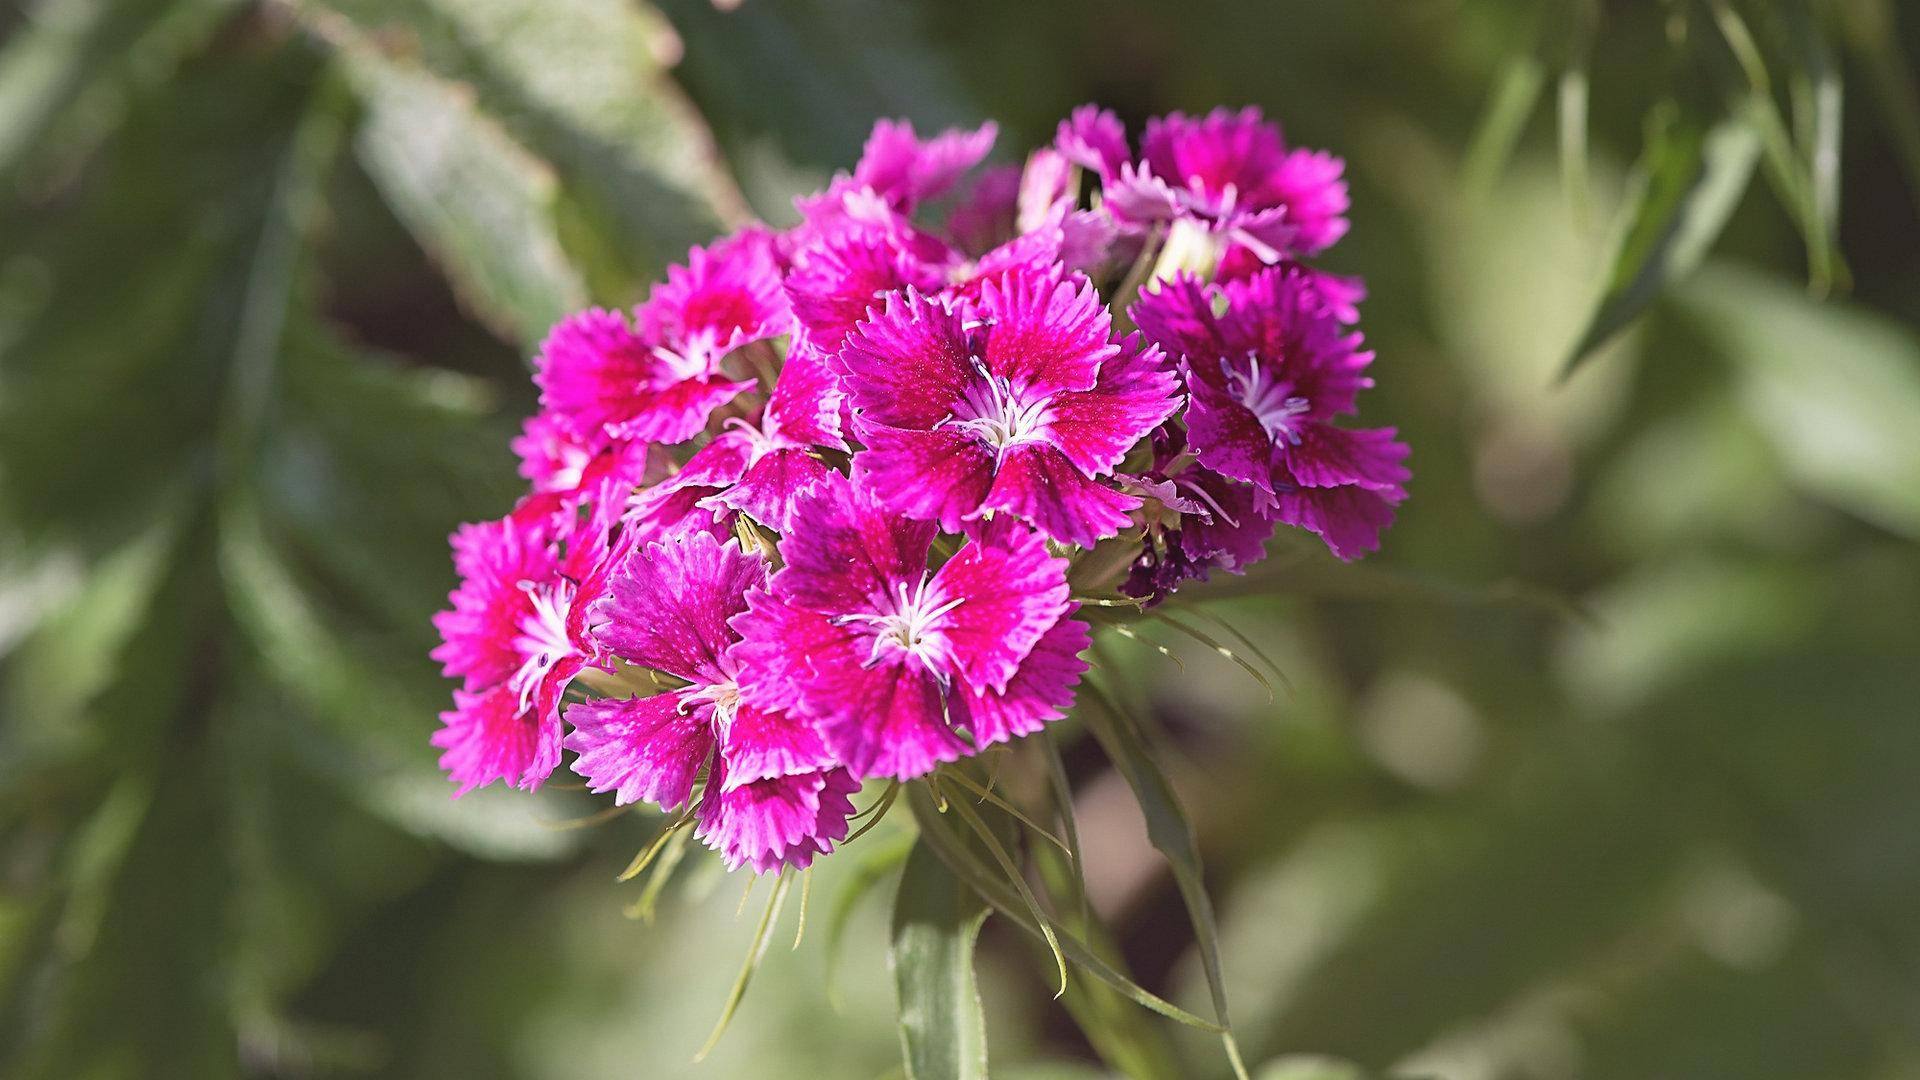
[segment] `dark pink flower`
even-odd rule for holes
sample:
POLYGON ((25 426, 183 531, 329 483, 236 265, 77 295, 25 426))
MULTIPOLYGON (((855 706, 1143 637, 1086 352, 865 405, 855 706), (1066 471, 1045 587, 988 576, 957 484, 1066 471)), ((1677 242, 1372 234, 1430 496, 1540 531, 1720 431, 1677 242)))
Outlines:
POLYGON ((1119 532, 1140 500, 1101 484, 1132 445, 1178 408, 1177 383, 1157 349, 1135 336, 1115 345, 1109 314, 1085 279, 1015 273, 987 282, 966 315, 937 299, 915 293, 889 297, 884 311, 860 325, 839 353, 842 383, 856 412, 856 431, 867 448, 855 458, 855 470, 890 505, 911 517, 938 522, 950 532, 997 511, 1023 518, 1061 542, 1088 545, 1119 532))
POLYGON ((704 532, 691 532, 637 549, 614 569, 608 595, 598 602, 597 640, 612 655, 683 681, 687 685, 646 698, 593 701, 570 706, 565 717, 575 727, 565 744, 577 752, 573 767, 595 791, 614 791, 617 804, 645 800, 669 809, 689 802, 703 769, 707 778, 698 813, 698 835, 736 866, 746 862, 763 871, 784 862, 802 866, 845 834, 849 788, 816 730, 800 719, 744 701, 740 686, 739 638, 728 622, 746 610, 748 592, 765 587, 766 562, 704 532))
MULTIPOLYGON (((1230 244, 1243 247, 1262 263, 1273 263, 1288 255, 1310 255, 1325 249, 1346 233, 1349 202, 1340 160, 1321 152, 1287 148, 1278 126, 1266 121, 1258 109, 1251 107, 1234 112, 1219 108, 1201 119, 1176 113, 1149 121, 1142 142, 1141 161, 1115 165, 1111 138, 1099 143, 1106 198, 1104 204, 1120 224, 1139 230, 1159 221, 1193 221, 1230 244)), ((1061 146, 1077 145, 1063 127, 1061 146)), ((1105 123, 1089 132, 1111 131, 1105 123)))
POLYGON ((1238 574, 1262 558, 1278 518, 1273 498, 1252 485, 1218 475, 1185 455, 1185 435, 1171 425, 1154 434, 1154 468, 1146 474, 1127 478, 1133 489, 1157 501, 1174 517, 1152 529, 1121 590, 1127 594, 1157 604, 1188 580, 1206 581, 1215 569, 1238 574))
POLYGON ((1056 629, 1069 612, 1064 560, 1049 556, 1038 535, 1012 521, 999 521, 973 535, 936 571, 927 567, 935 527, 893 514, 856 485, 836 476, 810 495, 801 514, 808 525, 781 539, 786 565, 734 626, 744 634, 747 700, 797 709, 815 723, 836 758, 857 776, 909 779, 973 752, 981 745, 1026 733, 1060 714, 1083 667, 1060 652, 1084 646, 1083 630, 1056 629), (983 706, 977 728, 970 707, 983 706))
POLYGON ((1352 558, 1377 546, 1377 535, 1405 494, 1407 446, 1394 440, 1393 429, 1350 429, 1334 426, 1334 418, 1353 411, 1358 392, 1372 383, 1363 373, 1372 360, 1357 334, 1347 332, 1310 280, 1279 266, 1250 279, 1206 289, 1191 277, 1179 278, 1142 297, 1132 310, 1136 323, 1180 360, 1188 381, 1187 435, 1200 463, 1223 476, 1252 484, 1278 506, 1280 520, 1314 530, 1342 558, 1352 558))

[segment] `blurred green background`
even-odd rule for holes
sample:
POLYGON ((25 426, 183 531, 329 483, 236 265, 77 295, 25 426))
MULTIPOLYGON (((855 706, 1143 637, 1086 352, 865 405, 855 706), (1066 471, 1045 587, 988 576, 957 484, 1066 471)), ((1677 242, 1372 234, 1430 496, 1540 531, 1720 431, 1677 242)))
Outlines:
MULTIPOLYGON (((1398 424, 1414 449, 1414 492, 1379 556, 1346 568, 1285 537, 1259 572, 1206 589, 1210 609, 1258 640, 1291 681, 1277 701, 1227 661, 1162 633, 1185 666, 1118 642, 1202 839, 1241 1040, 1253 1064, 1309 1053, 1444 1078, 1920 1078, 1920 227, 1912 82, 1920 11, 1885 0, 1793 3, 1119 0, 1094 6, 989 0, 663 0, 49 0, 0 10, 0 1076, 883 1077, 899 1069, 883 888, 842 904, 905 840, 904 814, 818 868, 800 947, 780 935, 719 1051, 690 1065, 748 946, 758 905, 704 856, 682 862, 647 920, 626 917, 642 887, 613 877, 659 827, 644 813, 604 819, 579 791, 481 792, 452 803, 427 741, 448 690, 427 661, 453 524, 502 513, 518 489, 507 440, 534 402, 525 357, 553 319, 584 302, 629 303, 687 246, 748 215, 790 221, 789 198, 852 162, 874 117, 1003 124, 999 159, 1013 162, 1075 104, 1098 100, 1127 117, 1250 103, 1349 162, 1354 228, 1325 264, 1370 280, 1362 325, 1380 356, 1367 421, 1398 424), (1708 257, 1564 384, 1555 378, 1600 296, 1637 161, 1669 98, 1690 109, 1741 51, 1675 43, 1686 19, 1695 40, 1749 26, 1807 175, 1764 157, 1708 257)), ((1142 983, 1204 1013, 1206 997, 1181 901, 1123 784, 1093 747, 1069 747, 1092 896, 1142 983)), ((996 1077, 1101 1076, 1025 939, 990 921, 979 957, 996 1077)), ((1140 1012, 1196 1078, 1226 1073, 1216 1042, 1140 1012)))

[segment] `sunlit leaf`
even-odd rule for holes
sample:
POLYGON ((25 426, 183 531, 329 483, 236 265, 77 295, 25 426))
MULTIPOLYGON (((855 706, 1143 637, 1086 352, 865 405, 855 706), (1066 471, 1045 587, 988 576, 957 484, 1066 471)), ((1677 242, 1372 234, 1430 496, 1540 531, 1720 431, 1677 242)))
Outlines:
POLYGON ((531 349, 563 315, 586 305, 586 286, 559 240, 558 185, 550 167, 524 150, 497 122, 479 113, 471 91, 389 58, 356 39, 348 39, 349 70, 367 108, 357 139, 361 158, 397 213, 444 270, 475 313, 505 337, 531 349))
POLYGON ((1920 536, 1920 378, 1920 343, 1911 332, 1861 308, 1835 302, 1819 303, 1776 281, 1728 267, 1716 267, 1682 292, 1683 306, 1719 346, 1739 379, 1742 401, 1797 483, 1840 506, 1909 537, 1920 536))

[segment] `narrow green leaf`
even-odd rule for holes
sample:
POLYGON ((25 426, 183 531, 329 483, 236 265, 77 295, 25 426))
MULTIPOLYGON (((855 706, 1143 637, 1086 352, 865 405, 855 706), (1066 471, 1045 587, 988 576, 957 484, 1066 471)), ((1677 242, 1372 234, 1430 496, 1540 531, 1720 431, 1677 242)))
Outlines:
POLYGON ((907 859, 895 898, 889 959, 899 1000, 899 1028, 909 1080, 984 1080, 988 1076, 985 1022, 973 965, 974 946, 989 909, 985 901, 953 875, 946 865, 922 843, 916 845, 907 859))
POLYGON ((1085 879, 1085 871, 1071 786, 1056 740, 1056 730, 1050 729, 1042 732, 1038 741, 1042 747, 1047 766, 1049 783, 1057 814, 1065 838, 1074 897, 1082 924, 1090 923, 1091 919, 1085 879))
POLYGON ((955 782, 977 796, 984 802, 992 804, 1064 852, 1069 852, 1068 844, 1036 822, 1022 810, 999 795, 990 786, 977 783, 960 768, 950 766, 941 770, 941 778, 955 782))
MULTIPOLYGON (((1044 943, 1046 936, 1031 910, 969 848, 967 840, 955 832, 938 807, 933 794, 922 784, 908 787, 908 801, 921 828, 921 836, 947 866, 1001 915, 1044 943)), ((1078 937, 1070 933, 1057 933, 1057 939, 1064 954, 1077 966, 1144 1007, 1189 1026, 1220 1034, 1223 1029, 1149 992, 1102 960, 1078 937)))
POLYGON ((1083 701, 1091 701, 1098 707, 1080 710, 1086 724, 1133 791, 1146 820, 1150 843, 1166 857, 1192 922, 1204 972, 1222 1032, 1223 1042, 1237 1077, 1247 1076, 1234 1038, 1219 957, 1218 929, 1210 896, 1205 885, 1197 842, 1190 822, 1164 773, 1124 712, 1099 682, 1090 678, 1083 685, 1083 701))
POLYGON ((1760 149, 1760 140, 1749 122, 1727 119, 1706 130, 1666 108, 1652 121, 1633 191, 1628 200, 1606 287, 1593 315, 1567 358, 1561 377, 1569 376, 1596 350, 1638 317, 1668 285, 1691 272, 1714 243, 1746 190, 1760 149))
POLYGON ((1192 638, 1242 669, 1267 691, 1269 703, 1276 699, 1275 687, 1265 674, 1233 650, 1191 624, 1163 611, 1157 615, 1160 621, 1192 638))
MULTIPOLYGON (((717 1045, 744 998, 752 978, 764 956, 771 940, 771 932, 791 883, 791 873, 783 870, 778 877, 771 896, 758 925, 743 966, 732 987, 720 1017, 706 1042, 694 1057, 696 1063, 705 1059, 717 1045)), ((750 880, 749 889, 757 880, 750 880)))
POLYGON ((1051 951, 1057 968, 1059 987, 1055 996, 1065 992, 1067 981, 1066 961, 1051 919, 1027 883, 1023 870, 980 815, 963 798, 950 801, 951 808, 971 829, 999 866, 1033 916, 1033 920, 1051 951))

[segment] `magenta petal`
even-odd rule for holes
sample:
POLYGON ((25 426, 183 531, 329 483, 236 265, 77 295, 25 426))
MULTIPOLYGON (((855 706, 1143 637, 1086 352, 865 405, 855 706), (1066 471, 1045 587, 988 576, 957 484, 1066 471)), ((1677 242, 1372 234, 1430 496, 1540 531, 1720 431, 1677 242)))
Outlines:
POLYGON ((948 531, 959 531, 966 516, 981 506, 994 482, 995 457, 976 437, 957 430, 907 430, 872 424, 858 424, 866 450, 854 458, 856 479, 870 486, 880 500, 890 508, 915 519, 937 522, 948 531))
POLYGON ((712 502, 744 513, 749 517, 784 533, 795 525, 794 507, 801 498, 824 482, 831 469, 802 449, 781 449, 768 452, 750 467, 736 485, 710 498, 712 502))
POLYGON ((1114 177, 1130 157, 1125 128, 1113 112, 1088 104, 1077 107, 1057 128, 1055 145, 1060 153, 1075 164, 1093 171, 1104 179, 1114 177))
POLYGON ((744 553, 735 539, 722 543, 702 531, 642 547, 613 572, 609 597, 602 601, 607 621, 595 633, 600 643, 613 653, 636 664, 661 670, 696 683, 715 684, 729 680, 719 661, 735 639, 727 621, 746 609, 746 592, 766 581, 766 564, 757 556, 744 553))
POLYGON ((1062 616, 1033 647, 1003 691, 967 692, 967 726, 977 748, 1038 732, 1047 723, 1061 718, 1074 700, 1076 685, 1089 666, 1079 655, 1090 647, 1091 639, 1085 622, 1062 616))
POLYGON ((1275 444, 1253 413, 1238 401, 1198 378, 1189 381, 1190 403, 1187 413, 1188 437, 1199 461, 1208 468, 1226 477, 1252 483, 1266 491, 1273 491, 1271 463, 1275 444))
POLYGON ((1251 486, 1197 469, 1188 471, 1176 480, 1176 488, 1192 496, 1205 510, 1182 518, 1179 536, 1181 549, 1203 579, 1209 569, 1218 568, 1237 573, 1265 556, 1265 546, 1275 530, 1274 512, 1270 505, 1271 496, 1251 486))
POLYGON ((1112 318, 1091 283, 1082 276, 1063 277, 1056 272, 1035 272, 1030 270, 987 281, 981 297, 979 314, 988 324, 984 354, 986 369, 1037 397, 1069 390, 1089 390, 1095 385, 1100 365, 1120 351, 1109 339, 1112 318))
POLYGON ((845 768, 833 768, 822 773, 824 784, 819 794, 819 808, 812 832, 782 854, 782 862, 801 870, 810 865, 815 855, 830 853, 836 843, 845 839, 850 831, 850 819, 855 810, 850 797, 860 789, 861 784, 845 768))
POLYGON ((1276 516, 1283 522, 1307 529, 1319 535, 1335 555, 1344 560, 1352 560, 1379 548, 1379 534, 1393 522, 1396 499, 1384 493, 1356 486, 1327 488, 1304 488, 1280 492, 1276 516))
POLYGON ((1206 289, 1196 277, 1183 273, 1142 293, 1129 309, 1129 316, 1147 337, 1157 343, 1171 355, 1195 365, 1215 365, 1226 352, 1206 289))
POLYGON ((1322 424, 1309 424, 1299 432, 1299 444, 1282 448, 1287 471, 1298 484, 1307 487, 1338 487, 1350 484, 1385 492, 1399 492, 1412 473, 1402 464, 1409 452, 1408 445, 1395 441, 1395 428, 1344 429, 1322 424))
POLYGON ((560 762, 561 726, 557 716, 535 710, 521 713, 517 694, 504 684, 482 695, 454 690, 455 708, 439 715, 443 725, 431 738, 432 744, 444 750, 438 764, 458 786, 457 796, 496 780, 527 790, 535 790, 560 762))
POLYGON ((765 427, 770 435, 776 435, 797 444, 846 450, 840 422, 843 395, 837 378, 820 357, 810 351, 795 350, 790 353, 777 378, 767 405, 765 427))
POLYGON ((726 784, 724 764, 717 760, 697 813, 696 835, 711 849, 720 853, 730 870, 749 864, 756 872, 768 872, 781 866, 787 850, 803 845, 817 830, 820 817, 820 795, 826 779, 819 773, 806 773, 734 785, 726 784))
POLYGON ((754 781, 822 769, 834 764, 835 760, 821 737, 811 724, 787 712, 765 710, 742 704, 724 728, 720 738, 720 752, 726 763, 726 785, 731 788, 754 781))
POLYGON ((800 708, 800 695, 796 680, 809 672, 804 659, 827 640, 837 640, 842 632, 830 623, 827 616, 793 606, 764 587, 748 593, 748 610, 732 619, 730 626, 742 639, 734 645, 731 656, 740 672, 735 676, 745 702, 752 707, 772 711, 792 711, 800 708))
POLYGON ((1106 487, 1084 476, 1056 447, 1037 443, 1025 443, 1008 448, 982 511, 1005 511, 1033 523, 1042 533, 1063 543, 1090 547, 1099 540, 1113 536, 1130 523, 1129 512, 1141 506, 1141 500, 1106 487))
POLYGON ((723 379, 709 370, 684 377, 654 351, 654 346, 630 329, 623 315, 594 308, 574 315, 556 326, 540 348, 534 381, 541 387, 541 404, 582 439, 605 437, 670 443, 682 441, 703 429, 712 410, 752 385, 723 379))
POLYGON ((1003 690, 1027 653, 1068 607, 1067 562, 1049 555, 1043 540, 1031 530, 1012 522, 997 522, 969 541, 935 574, 934 583, 941 595, 960 602, 939 624, 967 683, 977 689, 1003 690))
POLYGON ((834 473, 805 497, 796 512, 809 524, 782 537, 779 550, 786 563, 778 582, 783 598, 800 607, 836 615, 870 610, 875 597, 892 597, 898 581, 920 581, 936 528, 930 523, 911 520, 882 508, 865 488, 834 473))
POLYGON ((1082 472, 1092 477, 1108 474, 1140 439, 1172 415, 1179 408, 1178 380, 1159 350, 1136 334, 1128 336, 1120 353, 1101 365, 1097 384, 1089 391, 1062 393, 1053 400, 1050 439, 1082 472))
POLYGON ((836 757, 859 778, 884 776, 905 781, 929 773, 940 764, 967 756, 972 750, 950 727, 940 685, 928 671, 916 665, 888 663, 865 667, 869 646, 866 636, 849 634, 834 652, 812 659, 813 675, 804 691, 806 706, 836 757))
POLYGON ((737 430, 728 430, 718 435, 693 455, 679 471, 660 485, 663 490, 671 491, 688 487, 724 488, 737 482, 746 472, 752 462, 753 436, 737 430))
POLYGON ((911 291, 903 297, 888 295, 883 311, 858 325, 845 341, 838 355, 844 387, 856 411, 866 419, 891 426, 930 429, 948 416, 975 377, 959 315, 934 298, 911 291))
POLYGON ((908 121, 877 121, 853 173, 853 180, 906 209, 942 193, 990 151, 998 129, 991 121, 972 131, 951 129, 922 143, 908 121))
POLYGON ((1297 149, 1290 152, 1270 178, 1273 197, 1286 208, 1289 221, 1295 230, 1294 246, 1302 255, 1313 255, 1330 246, 1345 234, 1349 224, 1345 216, 1350 204, 1346 183, 1341 179, 1345 163, 1326 152, 1297 149))
POLYGON ((736 382, 716 375, 677 382, 649 392, 632 395, 634 416, 606 422, 606 432, 615 438, 669 444, 684 442, 704 429, 713 411, 754 386, 752 382, 736 382))
POLYGON ((712 753, 714 742, 707 719, 682 708, 684 693, 678 691, 637 699, 599 700, 569 705, 564 719, 575 728, 564 743, 578 754, 571 766, 597 794, 612 790, 618 805, 644 800, 669 809, 687 802, 698 773, 712 753))

